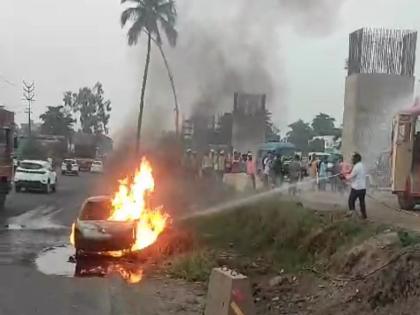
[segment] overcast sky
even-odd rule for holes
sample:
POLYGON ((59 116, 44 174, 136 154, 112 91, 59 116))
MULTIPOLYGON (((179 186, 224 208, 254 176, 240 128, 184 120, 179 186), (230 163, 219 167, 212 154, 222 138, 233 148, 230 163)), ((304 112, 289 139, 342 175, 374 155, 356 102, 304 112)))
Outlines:
MULTIPOLYGON (((94 85, 97 80, 102 82, 107 96, 113 103, 111 129, 114 133, 132 121, 137 108, 140 82, 144 56, 142 47, 129 48, 126 43, 126 37, 118 22, 121 9, 119 0, 0 0, 0 104, 16 112, 18 122, 25 122, 25 104, 22 100, 21 83, 23 79, 36 82, 36 102, 33 109, 35 120, 49 106, 60 105, 64 91, 94 85)), ((420 30, 420 0, 277 0, 285 2, 290 1, 315 4, 321 2, 342 3, 331 11, 319 12, 315 10, 309 17, 301 14, 305 7, 285 9, 279 16, 280 21, 269 38, 276 43, 263 51, 267 61, 264 68, 270 72, 270 89, 278 92, 268 105, 274 113, 274 120, 282 125, 284 131, 286 124, 301 118, 308 121, 319 111, 331 114, 341 122, 342 118, 345 72, 344 63, 348 53, 348 34, 361 27, 368 26, 420 30), (325 26, 322 21, 333 14, 335 19, 325 26), (290 14, 300 18, 289 19, 290 14)), ((201 77, 206 75, 202 68, 199 75, 189 69, 188 40, 192 37, 188 34, 191 20, 199 23, 201 28, 213 29, 217 25, 224 27, 223 21, 235 15, 236 6, 231 6, 229 10, 219 10, 216 6, 226 1, 179 0, 178 4, 180 45, 169 53, 169 59, 173 58, 175 75, 181 78, 179 85, 183 115, 188 115, 199 94, 195 91, 198 86, 203 90, 210 82, 200 85, 201 77)), ((151 76, 153 90, 149 93, 145 116, 149 124, 166 124, 168 130, 173 126, 171 96, 167 80, 160 70, 153 67, 151 76)), ((225 52, 229 55, 239 59, 245 49, 225 52)), ((276 13, 268 6, 267 11, 272 23, 276 13)), ((218 30, 218 36, 223 37, 225 32, 218 30)), ((159 59, 159 54, 154 54, 155 60, 159 59)))

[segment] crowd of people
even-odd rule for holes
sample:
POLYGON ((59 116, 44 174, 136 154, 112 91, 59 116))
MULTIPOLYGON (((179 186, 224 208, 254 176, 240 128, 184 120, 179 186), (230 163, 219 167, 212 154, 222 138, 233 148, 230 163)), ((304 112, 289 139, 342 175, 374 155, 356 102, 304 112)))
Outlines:
POLYGON ((257 169, 256 162, 251 152, 243 153, 236 151, 226 153, 224 150, 218 150, 211 149, 203 154, 199 154, 195 151, 188 149, 185 154, 183 163, 183 167, 187 176, 193 180, 201 179, 208 180, 223 181, 224 174, 229 173, 244 173, 248 174, 251 182, 251 186, 256 190, 256 185, 257 169))
POLYGON ((314 155, 309 157, 309 161, 305 162, 299 154, 290 159, 274 152, 268 152, 262 159, 258 168, 256 160, 251 152, 243 154, 237 151, 226 153, 222 150, 218 151, 211 149, 200 156, 197 152, 188 149, 185 154, 183 165, 186 175, 193 180, 200 178, 207 180, 213 180, 222 182, 225 173, 247 173, 253 190, 257 189, 257 177, 261 178, 264 188, 268 189, 279 187, 285 182, 289 183, 289 192, 292 196, 297 194, 300 181, 309 176, 312 189, 326 192, 328 185, 333 192, 344 193, 350 189, 349 204, 349 209, 354 210, 356 200, 359 200, 362 216, 366 217, 365 195, 366 191, 366 176, 360 154, 355 154, 352 159, 352 164, 345 162, 342 157, 329 166, 326 156, 320 156, 314 155))

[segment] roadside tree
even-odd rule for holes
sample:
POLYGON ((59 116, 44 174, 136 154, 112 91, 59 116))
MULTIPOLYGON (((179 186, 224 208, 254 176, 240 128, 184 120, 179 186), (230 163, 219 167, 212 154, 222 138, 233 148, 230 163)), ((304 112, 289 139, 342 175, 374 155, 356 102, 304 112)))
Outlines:
POLYGON ((310 139, 312 139, 313 135, 313 131, 309 123, 305 123, 303 120, 299 120, 289 125, 290 130, 287 134, 288 140, 289 142, 294 144, 297 148, 298 149, 304 152, 307 152, 308 148, 308 143, 310 139))
POLYGON ((101 83, 97 82, 93 88, 83 87, 76 93, 69 91, 65 92, 63 100, 65 106, 68 107, 78 116, 82 131, 89 134, 108 134, 109 130, 108 125, 109 125, 110 113, 112 109, 110 100, 105 100, 103 87, 101 83))
POLYGON ((338 131, 338 130, 335 126, 335 118, 332 117, 327 114, 323 113, 319 113, 313 120, 312 123, 312 127, 315 135, 318 136, 324 136, 337 135, 338 131))
POLYGON ((142 33, 145 33, 147 37, 147 51, 142 84, 137 127, 136 144, 136 152, 139 153, 145 94, 151 55, 151 43, 154 39, 161 49, 161 42, 162 44, 161 28, 166 36, 170 45, 176 45, 177 33, 175 29, 176 17, 175 1, 171 0, 122 0, 121 4, 129 4, 122 13, 121 18, 121 23, 122 27, 128 26, 128 44, 131 46, 137 44, 142 33))
POLYGON ((76 121, 72 118, 71 114, 65 111, 64 106, 49 106, 46 112, 41 115, 40 114, 40 118, 43 122, 41 126, 41 133, 49 135, 58 135, 65 136, 67 139, 73 132, 73 125, 76 121))

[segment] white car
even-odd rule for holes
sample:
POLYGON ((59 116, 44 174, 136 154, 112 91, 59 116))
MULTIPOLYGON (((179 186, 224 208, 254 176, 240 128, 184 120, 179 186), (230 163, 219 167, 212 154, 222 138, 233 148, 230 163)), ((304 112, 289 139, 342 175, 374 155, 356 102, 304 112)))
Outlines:
POLYGON ((55 192, 57 184, 57 177, 56 173, 52 168, 50 163, 46 161, 30 160, 22 160, 16 170, 14 180, 14 186, 16 192, 20 192, 23 188, 26 190, 40 190, 48 194, 51 191, 55 192))
POLYGON ((102 161, 93 161, 90 169, 92 173, 103 173, 103 165, 102 161))
POLYGON ((61 171, 62 175, 68 175, 72 174, 78 176, 79 174, 79 166, 76 160, 74 159, 64 159, 61 166, 61 171))

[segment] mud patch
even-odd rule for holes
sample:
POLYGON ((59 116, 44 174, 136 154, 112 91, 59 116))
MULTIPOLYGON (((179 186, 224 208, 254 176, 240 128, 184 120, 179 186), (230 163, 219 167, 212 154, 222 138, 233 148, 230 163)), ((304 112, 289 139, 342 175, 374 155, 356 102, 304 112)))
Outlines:
POLYGON ((331 260, 330 269, 337 274, 344 274, 352 278, 361 278, 383 267, 393 259, 401 251, 401 245, 398 233, 389 231, 385 233, 379 234, 366 240, 360 244, 343 253, 338 253, 333 256, 331 260))

